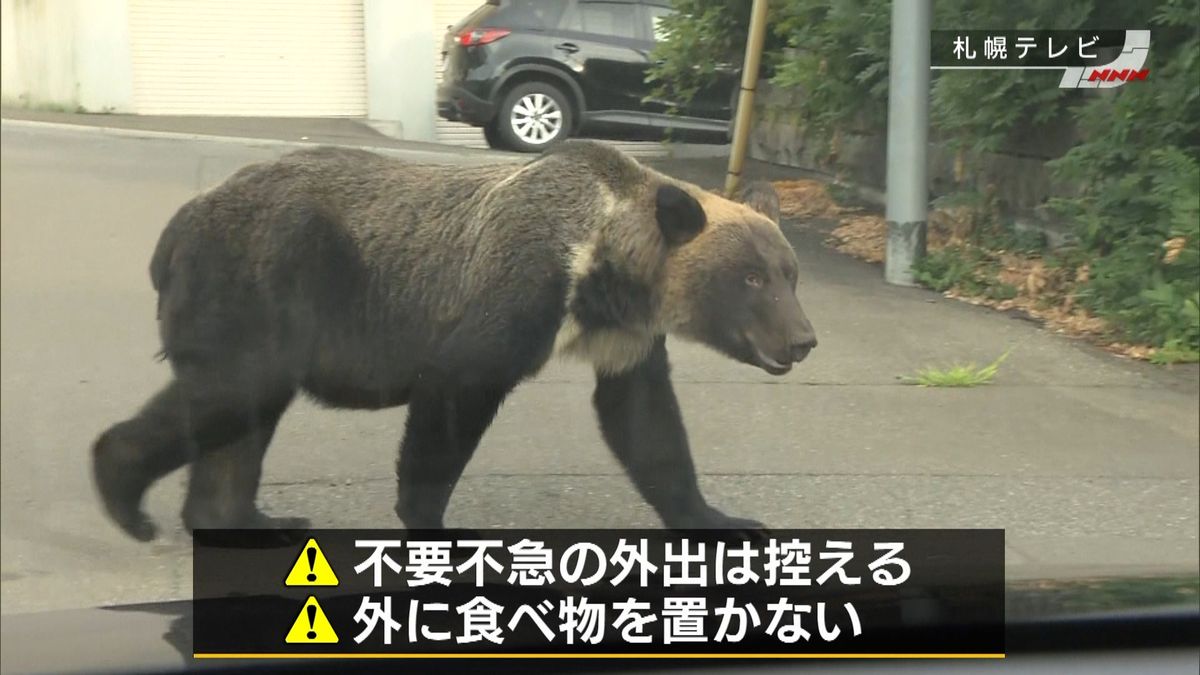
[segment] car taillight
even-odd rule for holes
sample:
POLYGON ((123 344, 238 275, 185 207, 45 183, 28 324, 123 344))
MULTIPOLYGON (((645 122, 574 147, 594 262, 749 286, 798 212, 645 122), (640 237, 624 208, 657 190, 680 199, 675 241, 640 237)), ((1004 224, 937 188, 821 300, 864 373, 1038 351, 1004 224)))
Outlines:
POLYGON ((457 40, 461 46, 469 47, 488 44, 509 35, 510 31, 506 29, 494 28, 486 28, 482 29, 468 29, 461 32, 457 35, 457 40))

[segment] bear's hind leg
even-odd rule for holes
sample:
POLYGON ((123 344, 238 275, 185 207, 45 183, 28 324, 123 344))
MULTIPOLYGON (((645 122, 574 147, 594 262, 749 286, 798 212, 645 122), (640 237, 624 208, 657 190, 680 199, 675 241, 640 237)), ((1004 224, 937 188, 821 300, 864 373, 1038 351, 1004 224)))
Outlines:
POLYGON ((149 401, 135 417, 117 424, 105 431, 93 445, 93 477, 106 511, 121 529, 139 541, 148 541, 156 537, 156 527, 140 507, 146 490, 157 480, 186 463, 189 458, 184 422, 180 414, 184 399, 183 387, 177 379, 169 384, 149 401))
POLYGON ((200 465, 192 474, 184 520, 207 527, 240 525, 247 519, 245 503, 254 504, 264 451, 278 420, 294 396, 295 386, 268 365, 253 367, 251 358, 230 365, 193 358, 173 361, 176 378, 133 418, 116 425, 102 434, 93 447, 93 474, 107 513, 125 532, 143 542, 156 537, 156 527, 140 508, 145 492, 156 480, 189 462, 200 465))
POLYGON ((199 453, 191 464, 187 496, 181 513, 187 531, 206 528, 262 528, 303 529, 311 525, 306 518, 273 518, 261 512, 257 506, 257 496, 262 473, 262 463, 280 418, 292 399, 292 394, 280 395, 271 401, 260 405, 249 416, 246 432, 241 437, 221 446, 199 453))

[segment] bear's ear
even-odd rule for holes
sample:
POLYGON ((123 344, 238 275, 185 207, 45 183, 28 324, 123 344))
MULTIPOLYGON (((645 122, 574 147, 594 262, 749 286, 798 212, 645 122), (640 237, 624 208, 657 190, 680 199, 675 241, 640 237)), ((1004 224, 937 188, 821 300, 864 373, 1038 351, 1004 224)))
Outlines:
POLYGON ((670 184, 664 184, 658 188, 656 196, 656 218, 661 231, 667 242, 672 245, 679 245, 690 241, 698 235, 706 225, 707 217, 705 211, 696 199, 680 188, 670 184))
POLYGON ((776 223, 780 221, 780 202, 778 194, 773 185, 764 181, 757 181, 747 185, 740 193, 739 201, 776 223))

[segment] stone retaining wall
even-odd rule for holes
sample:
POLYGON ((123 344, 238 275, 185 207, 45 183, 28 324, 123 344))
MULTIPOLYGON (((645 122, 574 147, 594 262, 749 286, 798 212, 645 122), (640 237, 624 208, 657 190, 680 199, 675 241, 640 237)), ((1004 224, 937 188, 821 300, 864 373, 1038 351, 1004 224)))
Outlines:
MULTIPOLYGON (((966 190, 994 190, 1003 213, 1019 226, 1036 228, 1046 233, 1052 244, 1059 245, 1068 240, 1067 228, 1045 209, 1049 197, 1069 195, 1070 186, 1054 179, 1046 166, 1047 161, 1063 154, 1076 142, 1075 130, 1067 121, 1017 131, 999 152, 983 154, 970 179, 956 180, 956 153, 947 142, 937 140, 937 130, 931 130, 929 164, 931 200, 950 193, 966 190)), ((817 172, 854 185, 865 198, 882 204, 886 173, 886 137, 882 128, 875 128, 860 120, 850 120, 836 134, 818 133, 806 128, 796 110, 803 94, 798 89, 775 87, 764 81, 759 84, 755 105, 755 122, 751 133, 748 154, 754 159, 817 172)))

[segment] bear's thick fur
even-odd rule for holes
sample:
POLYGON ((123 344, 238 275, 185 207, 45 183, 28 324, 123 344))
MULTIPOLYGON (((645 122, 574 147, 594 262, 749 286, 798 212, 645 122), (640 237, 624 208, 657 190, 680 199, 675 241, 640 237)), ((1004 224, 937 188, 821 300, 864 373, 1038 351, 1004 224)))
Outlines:
POLYGON ((642 494, 670 527, 760 528, 757 522, 728 517, 707 505, 698 488, 683 423, 669 378, 664 336, 672 334, 701 342, 739 360, 782 375, 817 343, 795 295, 797 259, 776 224, 778 202, 770 191, 750 191, 758 211, 655 172, 607 145, 569 141, 527 164, 470 167, 409 164, 357 149, 317 148, 248 167, 181 207, 163 232, 150 266, 163 348, 175 378, 134 417, 105 430, 93 447, 94 475, 107 512, 131 537, 153 539, 156 528, 140 508, 143 494, 160 477, 186 464, 192 469, 183 514, 186 527, 303 526, 303 518, 269 519, 255 507, 262 461, 279 419, 299 390, 330 407, 370 409, 409 405, 409 416, 399 458, 397 514, 409 528, 439 528, 453 488, 505 397, 523 380, 537 373, 555 352, 588 360, 598 373, 594 401, 603 435, 642 494))

